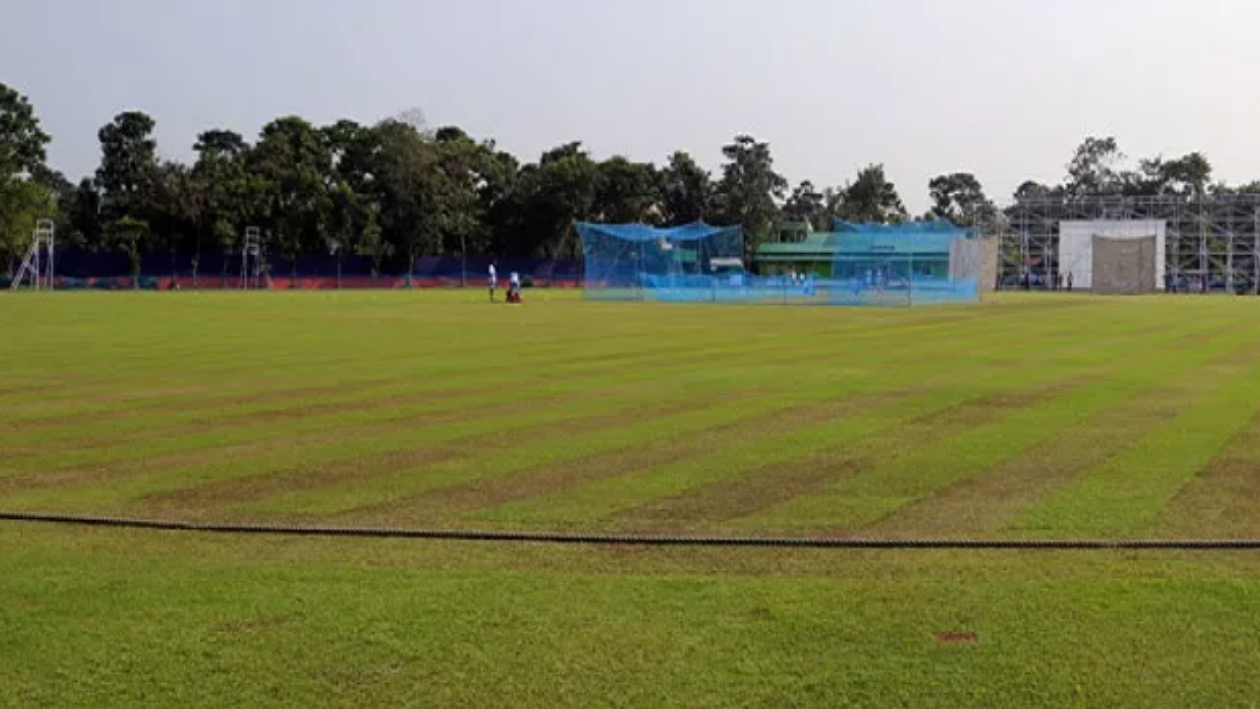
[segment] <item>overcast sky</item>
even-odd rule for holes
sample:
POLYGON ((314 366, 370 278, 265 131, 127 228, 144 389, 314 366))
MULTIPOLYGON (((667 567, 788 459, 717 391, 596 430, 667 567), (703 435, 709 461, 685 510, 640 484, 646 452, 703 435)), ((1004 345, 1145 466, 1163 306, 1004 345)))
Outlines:
POLYGON ((793 183, 841 184, 867 163, 882 162, 912 209, 926 208, 926 181, 944 171, 971 171, 1001 200, 1026 178, 1057 182, 1073 149, 1085 135, 1115 135, 1130 156, 1206 151, 1220 179, 1237 182, 1260 178, 1260 98, 1253 75, 1260 62, 1260 2, 1248 0, 357 0, 0 0, 0 79, 30 97, 53 140, 50 161, 73 178, 92 172, 98 160, 97 129, 120 110, 142 109, 157 119, 160 148, 167 157, 189 159, 196 133, 208 127, 230 127, 250 137, 277 115, 298 114, 320 123, 347 116, 366 123, 418 106, 433 125, 456 124, 529 160, 561 141, 582 140, 598 158, 618 154, 659 163, 674 149, 685 149, 716 169, 722 145, 739 132, 771 143, 780 169, 793 183))

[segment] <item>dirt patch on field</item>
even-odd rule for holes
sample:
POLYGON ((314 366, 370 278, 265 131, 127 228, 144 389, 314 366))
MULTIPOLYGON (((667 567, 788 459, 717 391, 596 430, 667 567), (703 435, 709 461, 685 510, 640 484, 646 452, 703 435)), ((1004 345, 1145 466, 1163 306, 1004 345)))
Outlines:
POLYGON ((954 645, 973 645, 978 642, 978 638, 977 634, 970 632, 939 632, 934 634, 935 639, 941 644, 954 645))

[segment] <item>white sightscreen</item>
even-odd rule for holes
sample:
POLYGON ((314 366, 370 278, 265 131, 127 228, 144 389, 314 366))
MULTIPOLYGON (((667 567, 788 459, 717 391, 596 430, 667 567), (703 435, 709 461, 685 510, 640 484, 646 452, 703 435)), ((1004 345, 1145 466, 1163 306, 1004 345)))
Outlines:
POLYGON ((1166 222, 1159 220, 1098 220, 1094 221, 1060 221, 1059 260, 1059 271, 1065 278, 1070 273, 1073 278, 1073 285, 1075 289, 1087 290, 1092 288, 1093 242, 1095 236, 1116 239, 1132 238, 1137 239, 1155 236, 1156 245, 1155 276, 1156 289, 1162 291, 1165 286, 1166 260, 1166 222))

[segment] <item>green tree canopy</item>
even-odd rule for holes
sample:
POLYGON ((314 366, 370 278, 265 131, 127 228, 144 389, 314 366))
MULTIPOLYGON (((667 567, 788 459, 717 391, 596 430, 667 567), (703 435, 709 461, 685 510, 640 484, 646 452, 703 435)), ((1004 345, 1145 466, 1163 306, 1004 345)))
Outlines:
POLYGON ((715 201, 724 224, 742 224, 745 234, 747 255, 751 255, 760 243, 768 237, 780 217, 779 200, 783 199, 788 187, 787 179, 774 170, 774 161, 769 144, 757 141, 750 136, 740 135, 722 149, 726 161, 715 194, 715 201))
POLYGON ((660 183, 663 221, 669 225, 680 225, 704 220, 710 214, 713 197, 713 186, 710 174, 699 166, 691 155, 682 151, 677 151, 670 156, 667 164, 660 173, 660 183))

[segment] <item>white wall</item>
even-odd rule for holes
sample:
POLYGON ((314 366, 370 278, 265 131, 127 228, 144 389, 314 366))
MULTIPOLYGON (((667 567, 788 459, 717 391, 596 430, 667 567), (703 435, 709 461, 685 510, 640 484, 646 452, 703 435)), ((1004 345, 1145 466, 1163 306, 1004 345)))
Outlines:
POLYGON ((1093 237, 1098 236, 1114 239, 1156 237, 1156 289, 1162 291, 1165 287, 1166 259, 1166 222, 1158 220, 1099 220, 1095 221, 1060 221, 1059 270, 1063 275, 1072 274, 1074 288, 1084 290, 1092 289, 1092 253, 1093 237))

